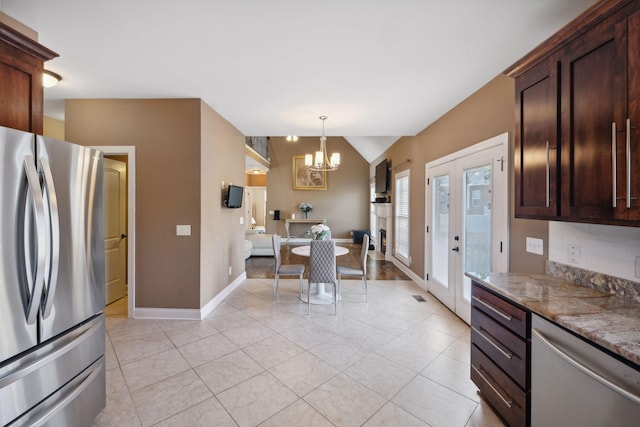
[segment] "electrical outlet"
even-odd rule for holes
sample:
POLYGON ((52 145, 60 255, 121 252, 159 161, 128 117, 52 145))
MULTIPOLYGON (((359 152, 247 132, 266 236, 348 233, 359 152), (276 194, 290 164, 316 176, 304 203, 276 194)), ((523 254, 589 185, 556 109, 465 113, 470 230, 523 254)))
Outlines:
POLYGON ((636 277, 640 278, 640 256, 636 256, 635 261, 635 277, 636 277))
POLYGON ((189 225, 176 225, 176 235, 179 236, 190 236, 191 234, 191 226, 189 225))
POLYGON ((241 216, 239 221, 241 225, 244 224, 244 218, 245 217, 241 216))
POLYGON ((526 251, 530 253, 538 254, 539 255, 543 255, 543 239, 528 237, 526 237, 526 251))
POLYGON ((232 275, 232 266, 229 266, 228 269, 228 274, 231 275, 232 275))
POLYGON ((571 243, 567 245, 567 258, 568 262, 575 264, 579 264, 581 255, 580 246, 574 243, 571 243))

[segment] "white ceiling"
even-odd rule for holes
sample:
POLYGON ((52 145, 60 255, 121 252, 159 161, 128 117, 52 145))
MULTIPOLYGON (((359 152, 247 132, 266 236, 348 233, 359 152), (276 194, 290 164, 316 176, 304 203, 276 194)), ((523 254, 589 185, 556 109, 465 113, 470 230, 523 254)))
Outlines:
POLYGON ((64 76, 59 86, 45 90, 45 114, 62 119, 64 98, 139 98, 192 97, 201 98, 247 136, 320 135, 322 124, 318 116, 327 115, 326 136, 344 136, 369 163, 401 136, 417 134, 588 7, 593 0, 175 0, 0 0, 0 10, 39 32, 39 41, 61 55, 45 67, 64 76))

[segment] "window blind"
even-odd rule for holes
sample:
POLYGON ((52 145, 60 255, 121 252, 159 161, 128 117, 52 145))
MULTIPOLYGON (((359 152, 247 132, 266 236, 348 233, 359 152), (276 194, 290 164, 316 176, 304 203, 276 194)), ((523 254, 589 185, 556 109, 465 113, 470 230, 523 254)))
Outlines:
POLYGON ((395 256, 406 264, 409 265, 409 175, 409 170, 405 170, 395 175, 395 233, 395 256))

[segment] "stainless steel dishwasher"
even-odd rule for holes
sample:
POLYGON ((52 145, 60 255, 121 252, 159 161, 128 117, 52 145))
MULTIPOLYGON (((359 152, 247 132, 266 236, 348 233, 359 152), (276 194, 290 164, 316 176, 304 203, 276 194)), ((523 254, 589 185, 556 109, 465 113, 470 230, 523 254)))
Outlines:
POLYGON ((532 318, 531 351, 531 423, 532 427, 561 426, 599 426, 640 426, 640 371, 591 344, 579 338, 541 317, 534 314, 532 318))

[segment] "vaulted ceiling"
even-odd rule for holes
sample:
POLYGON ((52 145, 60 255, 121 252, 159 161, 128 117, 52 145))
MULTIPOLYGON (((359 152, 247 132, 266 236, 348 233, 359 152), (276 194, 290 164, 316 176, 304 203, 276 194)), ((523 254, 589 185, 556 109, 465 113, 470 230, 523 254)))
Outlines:
POLYGON ((139 98, 192 97, 201 98, 247 136, 320 135, 321 127, 320 115, 327 115, 326 136, 344 136, 368 162, 373 160, 401 136, 417 134, 591 5, 595 0, 174 0, 0 0, 0 10, 36 30, 41 43, 61 55, 45 66, 64 77, 57 87, 45 90, 45 114, 62 119, 64 98, 139 98))

